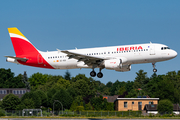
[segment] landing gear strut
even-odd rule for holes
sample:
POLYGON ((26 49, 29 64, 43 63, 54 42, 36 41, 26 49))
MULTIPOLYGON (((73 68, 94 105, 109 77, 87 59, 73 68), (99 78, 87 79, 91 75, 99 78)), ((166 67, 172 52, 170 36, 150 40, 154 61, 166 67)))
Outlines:
POLYGON ((153 67, 153 72, 156 73, 157 71, 157 69, 155 67, 155 63, 152 63, 153 67))

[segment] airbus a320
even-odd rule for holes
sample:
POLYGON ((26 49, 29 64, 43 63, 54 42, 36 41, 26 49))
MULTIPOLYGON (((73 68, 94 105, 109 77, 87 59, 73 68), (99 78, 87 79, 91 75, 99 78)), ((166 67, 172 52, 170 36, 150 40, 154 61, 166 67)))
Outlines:
POLYGON ((90 76, 94 77, 96 76, 96 72, 94 70, 95 68, 99 68, 99 72, 97 74, 98 79, 103 77, 102 69, 106 68, 107 69, 114 70, 119 72, 130 71, 131 69, 131 65, 133 64, 148 63, 152 63, 153 67, 153 72, 157 72, 157 69, 155 67, 155 63, 158 62, 169 60, 176 57, 177 56, 177 52, 169 48, 168 46, 161 44, 150 43, 144 44, 124 45, 120 46, 102 47, 82 49, 65 50, 61 50, 57 49, 57 51, 45 52, 40 51, 34 47, 32 43, 16 28, 14 27, 12 28, 8 28, 9 33, 14 49, 16 56, 4 56, 7 57, 6 61, 9 62, 25 65, 29 66, 45 68, 52 69, 64 69, 89 68, 93 70, 90 72, 90 76))

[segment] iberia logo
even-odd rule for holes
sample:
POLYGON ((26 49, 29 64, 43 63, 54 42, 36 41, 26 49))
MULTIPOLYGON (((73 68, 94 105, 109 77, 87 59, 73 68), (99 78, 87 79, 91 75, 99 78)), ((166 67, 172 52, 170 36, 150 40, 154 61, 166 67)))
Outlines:
POLYGON ((142 46, 132 46, 130 47, 123 47, 117 48, 117 51, 123 51, 134 50, 138 50, 143 49, 142 46))

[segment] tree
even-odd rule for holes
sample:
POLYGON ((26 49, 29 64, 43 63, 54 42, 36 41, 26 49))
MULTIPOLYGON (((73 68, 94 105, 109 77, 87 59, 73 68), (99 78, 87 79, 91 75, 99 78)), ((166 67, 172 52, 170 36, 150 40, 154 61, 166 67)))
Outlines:
POLYGON ((13 94, 9 94, 5 96, 2 102, 2 105, 3 109, 8 110, 15 110, 17 105, 21 104, 20 103, 20 99, 16 96, 13 94))
POLYGON ((57 85, 58 84, 64 87, 65 88, 71 87, 70 86, 70 81, 69 81, 65 79, 61 78, 57 81, 57 85))
POLYGON ((116 81, 111 88, 111 95, 115 95, 115 92, 117 89, 118 88, 121 86, 118 87, 118 86, 120 82, 117 80, 116 81))
POLYGON ((108 104, 107 99, 104 98, 103 100, 103 96, 99 95, 101 96, 97 97, 91 99, 91 103, 94 108, 94 109, 99 111, 100 110, 105 110, 107 107, 107 102, 108 104))
POLYGON ((34 107, 36 108, 40 108, 41 103, 41 99, 39 95, 38 96, 38 92, 31 91, 26 93, 22 96, 21 101, 24 102, 24 100, 28 99, 32 99, 32 100, 34 103, 34 107))
POLYGON ((173 81, 170 80, 165 77, 164 76, 163 80, 162 80, 159 82, 157 84, 156 92, 154 93, 155 97, 159 97, 161 100, 164 99, 168 99, 172 101, 174 101, 175 96, 174 92, 175 94, 175 90, 174 86, 173 81))
POLYGON ((71 79, 71 75, 69 71, 68 70, 65 72, 64 79, 65 79, 70 81, 71 79))
POLYGON ((173 111, 173 105, 171 101, 167 99, 163 100, 160 100, 158 105, 158 109, 157 107, 159 113, 167 113, 171 114, 173 111))
POLYGON ((7 70, 3 68, 0 69, 0 74, 1 78, 0 76, 0 81, 1 85, 0 83, 0 88, 9 88, 9 81, 11 81, 13 79, 14 75, 13 71, 12 73, 11 70, 12 69, 7 69, 7 70), (7 85, 7 83, 8 83, 8 84, 7 85))
POLYGON ((26 100, 22 101, 22 104, 20 105, 25 106, 26 109, 32 109, 36 108, 35 105, 35 101, 32 99, 24 99, 26 100))
POLYGON ((134 87, 135 89, 142 88, 143 90, 145 83, 146 85, 149 81, 149 78, 147 76, 147 72, 142 71, 144 70, 139 70, 138 73, 136 72, 137 75, 134 82, 134 87))
POLYGON ((129 92, 133 89, 134 81, 127 81, 125 87, 127 92, 129 92))
POLYGON ((90 89, 89 91, 89 86, 85 80, 81 79, 79 80, 75 81, 77 82, 72 83, 72 86, 77 94, 78 95, 84 97, 86 97, 89 93, 90 89))
MULTIPOLYGON (((62 90, 59 90, 54 94, 52 98, 51 103, 52 105, 54 102, 54 100, 58 100, 63 104, 63 108, 68 109, 69 109, 71 105, 73 100, 71 96, 70 96, 68 92, 67 93, 64 89, 60 89, 62 90)), ((54 107, 55 110, 59 109, 60 107, 61 109, 61 104, 57 103, 56 103, 54 107)))
POLYGON ((106 85, 109 89, 110 88, 113 86, 113 83, 109 81, 106 85))
POLYGON ((30 90, 30 83, 28 82, 28 78, 25 70, 24 73, 22 77, 22 80, 28 90, 30 90))
POLYGON ((92 110, 93 109, 91 103, 89 101, 89 103, 85 105, 85 110, 92 110))
POLYGON ((36 90, 37 89, 39 85, 43 85, 47 82, 48 78, 48 75, 46 74, 42 75, 44 74, 38 72, 34 74, 29 78, 30 86, 31 84, 31 89, 35 89, 36 90))
POLYGON ((126 90, 125 86, 122 87, 117 89, 118 90, 114 93, 117 95, 123 95, 123 94, 126 90))
POLYGON ((114 109, 114 103, 107 103, 107 105, 106 110, 111 111, 115 110, 114 109))
POLYGON ((34 93, 38 95, 41 101, 41 106, 47 106, 47 96, 43 91, 39 90, 35 91, 34 93))
POLYGON ((70 110, 72 111, 76 111, 78 105, 77 101, 74 100, 72 104, 71 105, 70 110))
POLYGON ((1 85, 0 83, 0 88, 24 88, 25 86, 25 84, 21 81, 22 77, 22 76, 20 73, 18 76, 14 77, 14 73, 10 71, 12 70, 11 69, 7 69, 1 68, 0 71, 0 81, 1 85))

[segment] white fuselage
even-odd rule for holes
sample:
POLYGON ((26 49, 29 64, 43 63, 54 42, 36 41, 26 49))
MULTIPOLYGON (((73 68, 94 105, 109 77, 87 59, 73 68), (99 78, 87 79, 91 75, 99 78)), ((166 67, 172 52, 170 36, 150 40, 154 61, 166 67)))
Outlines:
MULTIPOLYGON (((106 59, 117 59, 122 57, 127 59, 127 61, 123 64, 129 64, 150 63, 154 63, 171 59, 177 56, 177 52, 173 50, 168 48, 167 46, 162 44, 157 44, 151 43, 150 44, 146 44, 126 45, 121 46, 103 47, 93 48, 81 49, 69 50, 69 51, 81 54, 90 56, 99 57, 106 59), (140 49, 137 48, 140 46, 140 49)), ((85 65, 83 61, 78 61, 78 60, 73 58, 71 59, 70 60, 68 56, 67 58, 67 54, 63 53, 60 51, 54 51, 52 52, 40 52, 45 60, 52 66, 56 69, 65 69, 84 68, 92 68, 92 66, 85 65)))

